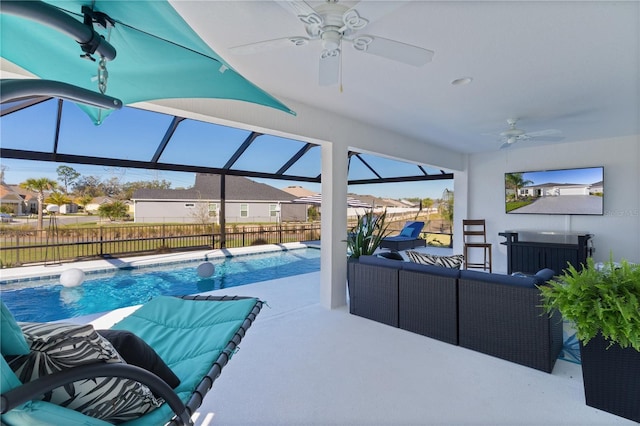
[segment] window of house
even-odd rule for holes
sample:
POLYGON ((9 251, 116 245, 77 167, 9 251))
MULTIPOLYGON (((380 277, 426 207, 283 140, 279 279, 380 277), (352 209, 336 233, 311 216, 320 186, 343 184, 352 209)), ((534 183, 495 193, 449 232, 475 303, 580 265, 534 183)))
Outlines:
POLYGON ((216 217, 218 212, 218 204, 216 203, 210 203, 208 204, 208 208, 209 216, 212 217, 216 217))
POLYGON ((240 204, 240 217, 248 217, 248 204, 240 204))
POLYGON ((277 217, 277 204, 270 204, 269 207, 270 217, 277 217))

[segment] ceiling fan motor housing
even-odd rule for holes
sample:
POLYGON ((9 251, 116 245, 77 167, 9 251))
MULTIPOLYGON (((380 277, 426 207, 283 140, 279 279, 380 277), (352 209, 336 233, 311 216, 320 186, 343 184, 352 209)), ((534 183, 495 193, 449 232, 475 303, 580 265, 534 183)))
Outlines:
POLYGON ((328 2, 316 8, 318 13, 322 19, 320 26, 320 37, 322 41, 323 48, 329 51, 339 50, 342 37, 351 31, 349 27, 345 25, 344 18, 346 12, 350 9, 343 5, 336 3, 328 2))
POLYGON ((333 28, 323 31, 321 35, 322 43, 324 49, 331 51, 339 49, 342 36, 340 32, 333 28))

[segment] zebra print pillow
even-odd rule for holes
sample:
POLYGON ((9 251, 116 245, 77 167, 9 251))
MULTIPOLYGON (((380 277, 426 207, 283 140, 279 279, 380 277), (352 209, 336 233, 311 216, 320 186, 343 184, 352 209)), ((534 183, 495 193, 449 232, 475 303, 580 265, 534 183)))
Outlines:
MULTIPOLYGON (((116 363, 124 362, 109 341, 99 335, 91 325, 83 325, 52 323, 19 323, 30 347, 30 353, 13 359, 8 363, 23 383, 34 380, 39 377, 76 366, 97 362, 116 363)), ((43 400, 78 411, 86 415, 114 423, 135 419, 161 405, 165 401, 156 399, 148 387, 132 380, 123 378, 108 377, 81 380, 56 389, 44 395, 43 400)))
POLYGON ((406 253, 410 261, 416 263, 420 264, 440 266, 459 270, 464 261, 464 257, 462 254, 449 256, 442 256, 424 253, 413 251, 408 250, 406 253))

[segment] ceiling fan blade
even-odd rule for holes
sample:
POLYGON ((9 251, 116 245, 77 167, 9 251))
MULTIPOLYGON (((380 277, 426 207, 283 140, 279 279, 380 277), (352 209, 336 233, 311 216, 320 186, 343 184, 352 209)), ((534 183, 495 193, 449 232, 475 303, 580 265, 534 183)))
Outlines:
MULTIPOLYGON (((370 23, 374 22, 405 5, 410 3, 410 1, 360 1, 349 10, 356 10, 359 15, 364 18, 370 23)), ((345 16, 350 12, 348 11, 345 14, 345 16)))
POLYGON ((526 139, 531 140, 537 142, 557 142, 562 140, 566 138, 562 136, 548 136, 550 137, 544 136, 541 136, 537 137, 531 137, 526 139))
POLYGON ((363 35, 350 40, 353 44, 354 49, 366 53, 368 53, 414 66, 421 66, 431 61, 434 54, 433 51, 404 43, 375 36, 363 35))
POLYGON ((295 36, 276 39, 257 42, 230 48, 229 51, 234 54, 242 55, 258 53, 258 52, 276 49, 291 46, 303 46, 309 43, 309 39, 305 37, 295 36))
POLYGON ((555 129, 546 129, 548 130, 544 130, 533 132, 527 132, 526 135, 530 137, 535 137, 550 136, 557 135, 563 133, 559 130, 555 129))
POLYGON ((316 13, 316 11, 308 4, 304 1, 300 0, 287 0, 283 1, 276 1, 276 3, 291 13, 298 17, 303 16, 308 16, 316 13))
POLYGON ((319 85, 326 86, 337 84, 339 80, 340 62, 340 53, 337 49, 330 52, 324 51, 321 56, 319 66, 319 85))
POLYGON ((552 136, 550 137, 544 137, 539 140, 543 141, 552 142, 557 142, 565 139, 565 137, 563 136, 552 136))

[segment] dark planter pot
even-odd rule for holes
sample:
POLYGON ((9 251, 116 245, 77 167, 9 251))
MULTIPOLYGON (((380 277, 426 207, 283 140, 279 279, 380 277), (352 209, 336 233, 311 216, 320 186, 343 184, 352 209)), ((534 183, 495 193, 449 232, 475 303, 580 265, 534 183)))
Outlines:
POLYGON ((640 423, 640 352, 631 347, 622 349, 619 345, 614 345, 607 349, 609 343, 599 335, 584 345, 580 342, 581 357, 586 403, 590 406, 640 423))
POLYGON ((350 283, 351 281, 355 275, 355 264, 360 262, 357 258, 356 258, 347 257, 347 280, 348 290, 350 290, 350 283))

